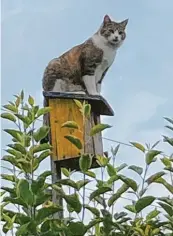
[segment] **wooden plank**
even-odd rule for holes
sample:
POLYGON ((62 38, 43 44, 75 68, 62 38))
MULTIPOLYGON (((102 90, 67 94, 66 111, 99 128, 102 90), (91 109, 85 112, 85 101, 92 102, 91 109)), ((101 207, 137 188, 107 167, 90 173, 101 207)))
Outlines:
POLYGON ((94 141, 92 137, 90 135, 90 131, 92 127, 92 116, 91 118, 92 114, 86 121, 85 128, 85 145, 84 152, 88 154, 93 154, 95 153, 94 148, 94 141))
MULTIPOLYGON (((61 179, 61 169, 59 165, 51 159, 51 163, 52 179, 52 184, 56 183, 57 181, 61 179)), ((52 190, 52 200, 54 204, 58 205, 63 207, 63 199, 59 196, 58 196, 56 191, 53 188, 52 190)), ((53 215, 54 219, 62 219, 63 217, 63 211, 59 212, 58 212, 53 215)))
POLYGON ((73 100, 61 99, 50 99, 49 102, 49 106, 53 109, 50 111, 50 115, 51 133, 53 150, 53 154, 52 156, 54 161, 57 160, 61 160, 71 158, 73 158, 79 155, 79 150, 72 144, 66 139, 65 140, 64 136, 69 135, 73 135, 80 139, 83 144, 83 134, 82 136, 83 128, 83 122, 82 115, 79 110, 79 108, 78 108, 73 100), (80 131, 76 129, 62 128, 62 124, 69 120, 71 121, 75 121, 79 126, 80 127, 80 131))

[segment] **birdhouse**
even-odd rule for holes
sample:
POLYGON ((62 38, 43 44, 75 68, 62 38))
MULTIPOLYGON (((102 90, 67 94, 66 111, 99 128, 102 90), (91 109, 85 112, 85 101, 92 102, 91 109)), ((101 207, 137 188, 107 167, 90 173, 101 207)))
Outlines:
MULTIPOLYGON (((100 115, 114 116, 114 112, 105 99, 101 96, 96 95, 96 96, 90 95, 69 93, 43 92, 43 94, 46 100, 48 105, 51 109, 49 115, 49 119, 50 131, 49 140, 53 148, 52 153, 52 160, 57 163, 60 167, 64 167, 78 170, 79 166, 78 161, 79 163, 80 150, 68 140, 64 136, 72 135, 79 139, 83 145, 84 149, 84 153, 96 155, 97 154, 103 155, 103 148, 102 137, 101 133, 97 133, 95 136, 91 137, 90 135, 90 131, 92 127, 100 123, 100 115), (86 120, 84 128, 83 123, 83 117, 81 112, 79 108, 76 104, 74 100, 77 100, 81 102, 85 101, 87 103, 91 105, 91 113, 90 117, 86 120), (80 130, 76 129, 62 128, 62 124, 68 121, 72 121, 76 122, 80 126, 80 130)), ((93 163, 91 168, 95 168, 99 166, 93 158, 93 163)))

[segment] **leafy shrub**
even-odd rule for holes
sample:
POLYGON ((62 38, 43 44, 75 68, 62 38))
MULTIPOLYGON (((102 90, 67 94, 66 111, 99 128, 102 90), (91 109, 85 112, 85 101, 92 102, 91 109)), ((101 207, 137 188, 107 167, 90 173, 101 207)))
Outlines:
MULTIPOLYGON (((69 135, 65 137, 81 151, 81 156, 79 162, 80 168, 83 178, 77 181, 73 180, 74 172, 62 167, 62 172, 65 178, 60 180, 53 184, 48 182, 48 177, 52 175, 51 171, 45 171, 36 177, 36 172, 40 165, 40 163, 51 155, 51 145, 47 143, 40 144, 40 140, 46 137, 49 132, 49 126, 42 126, 36 129, 36 124, 39 118, 50 111, 50 107, 41 108, 35 104, 34 100, 30 95, 27 102, 24 101, 24 91, 16 96, 15 100, 2 107, 6 111, 1 114, 1 118, 6 119, 14 124, 15 128, 3 130, 12 137, 12 143, 7 145, 6 154, 1 160, 12 165, 12 174, 2 174, 1 178, 10 182, 12 187, 2 186, 1 197, 1 220, 3 223, 3 232, 6 233, 10 230, 13 234, 16 228, 15 235, 20 236, 36 235, 49 236, 80 236, 84 235, 97 236, 124 236, 139 235, 144 236, 151 235, 173 235, 173 200, 172 196, 173 192, 173 157, 164 155, 164 153, 156 149, 157 143, 150 147, 149 145, 144 146, 136 142, 131 142, 131 145, 140 151, 143 155, 145 159, 145 168, 134 165, 128 166, 125 164, 118 166, 115 165, 115 159, 120 147, 119 145, 111 150, 111 158, 106 154, 102 156, 97 155, 96 158, 102 173, 100 180, 94 172, 90 170, 93 156, 84 153, 80 140, 73 136, 69 135), (153 183, 162 184, 169 192, 171 196, 158 198, 146 194, 147 191, 153 183), (114 204, 126 193, 132 193, 135 197, 131 205, 126 205, 123 212, 115 212, 114 204), (158 172, 148 176, 148 170, 153 163, 159 161, 159 156, 164 168, 158 172), (122 172, 125 168, 135 172, 142 179, 142 185, 133 179, 126 176, 122 172), (52 202, 52 191, 56 191, 59 198, 63 199, 64 204, 63 207, 52 202), (87 186, 92 181, 96 182, 96 187, 92 188, 88 199, 86 195, 87 186), (142 211, 153 203, 157 206, 144 217, 142 211), (55 215, 63 212, 68 213, 68 217, 57 218, 55 215), (87 224, 85 219, 89 211, 93 216, 87 224), (170 176, 170 184, 164 177, 167 172, 170 176), (64 185, 70 189, 69 194, 64 189, 64 185), (120 186, 117 190, 114 185, 118 182, 120 186), (12 210, 13 205, 16 210, 12 210)), ((89 104, 82 103, 75 101, 79 108, 83 116, 84 126, 86 120, 90 115, 91 108, 89 104)), ((92 136, 111 126, 103 123, 92 127, 90 134, 92 136)), ((73 121, 68 121, 61 126, 63 127, 79 129, 78 125, 73 121)), ((173 147, 173 138, 164 136, 164 141, 173 147)), ((171 124, 166 126, 169 130, 173 130, 173 120, 168 118, 164 118, 171 124)))

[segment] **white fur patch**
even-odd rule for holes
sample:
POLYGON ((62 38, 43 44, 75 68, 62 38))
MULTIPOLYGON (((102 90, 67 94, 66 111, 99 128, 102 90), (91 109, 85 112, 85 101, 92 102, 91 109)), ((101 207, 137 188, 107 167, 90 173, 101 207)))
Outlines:
POLYGON ((111 47, 107 44, 107 40, 104 37, 99 34, 95 34, 94 36, 93 34, 92 40, 95 45, 103 51, 103 58, 101 64, 96 68, 95 75, 96 79, 96 83, 100 80, 103 73, 107 68, 111 66, 115 58, 116 54, 117 48, 113 48, 111 47))
POLYGON ((57 79, 56 81, 53 89, 52 92, 65 92, 66 90, 66 85, 65 81, 61 79, 57 79))
POLYGON ((98 91, 97 93, 96 83, 95 76, 92 76, 86 75, 82 77, 83 80, 88 93, 91 95, 99 95, 98 91))

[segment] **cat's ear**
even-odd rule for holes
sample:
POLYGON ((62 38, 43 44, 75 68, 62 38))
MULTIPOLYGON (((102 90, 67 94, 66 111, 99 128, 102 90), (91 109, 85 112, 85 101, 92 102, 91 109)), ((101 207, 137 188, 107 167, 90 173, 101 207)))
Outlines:
POLYGON ((128 22, 128 19, 125 20, 119 23, 121 24, 123 28, 125 28, 128 22))
POLYGON ((104 21, 103 22, 104 24, 112 22, 111 21, 111 20, 109 16, 107 15, 104 16, 104 21))

